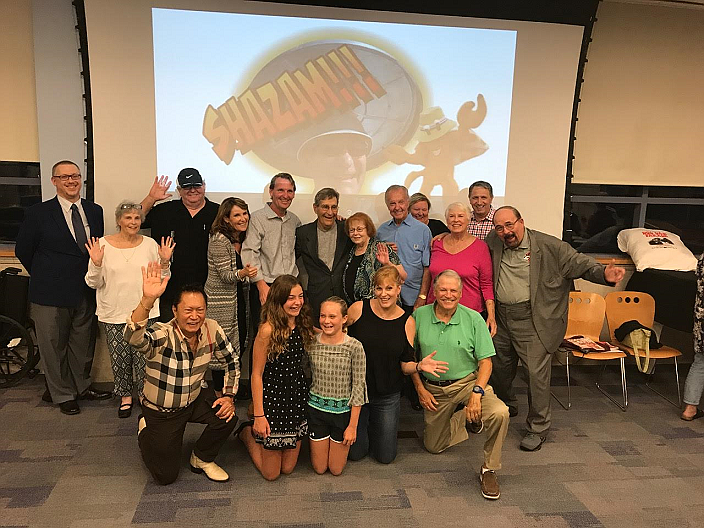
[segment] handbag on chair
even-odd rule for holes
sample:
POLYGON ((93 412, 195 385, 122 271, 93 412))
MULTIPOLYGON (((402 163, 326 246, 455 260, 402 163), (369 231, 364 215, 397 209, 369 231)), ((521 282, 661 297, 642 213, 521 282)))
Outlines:
POLYGON ((651 329, 646 327, 636 320, 625 321, 614 333, 615 337, 624 345, 633 349, 636 365, 641 373, 651 374, 655 366, 655 359, 650 359, 650 348, 656 349, 662 346, 658 341, 655 332, 651 329))

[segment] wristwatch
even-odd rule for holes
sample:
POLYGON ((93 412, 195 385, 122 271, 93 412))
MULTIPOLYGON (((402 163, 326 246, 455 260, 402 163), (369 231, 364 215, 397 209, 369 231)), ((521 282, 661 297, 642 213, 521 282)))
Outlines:
POLYGON ((473 393, 476 393, 482 395, 480 396, 484 396, 485 392, 483 388, 477 385, 475 385, 472 390, 473 393))
POLYGON ((419 294, 418 297, 419 298, 423 300, 426 300, 427 299, 427 295, 423 294, 419 294))

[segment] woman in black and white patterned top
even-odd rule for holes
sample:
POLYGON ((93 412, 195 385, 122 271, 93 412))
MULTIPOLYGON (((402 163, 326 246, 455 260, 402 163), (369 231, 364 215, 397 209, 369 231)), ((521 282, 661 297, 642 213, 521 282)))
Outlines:
POLYGON ((251 382, 254 416, 254 422, 244 422, 235 434, 246 446, 254 464, 266 480, 275 480, 281 473, 290 474, 296 466, 302 439, 307 435, 306 402, 308 392, 302 364, 305 348, 314 338, 313 325, 308 307, 304 302, 302 287, 298 279, 290 275, 281 275, 273 282, 262 310, 262 321, 254 343, 251 382))

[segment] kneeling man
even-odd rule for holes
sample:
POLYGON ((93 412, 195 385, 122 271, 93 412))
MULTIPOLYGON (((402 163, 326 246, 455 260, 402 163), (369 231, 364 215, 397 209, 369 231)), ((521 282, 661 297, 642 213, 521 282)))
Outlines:
POLYGON ((159 262, 153 262, 143 269, 143 296, 127 322, 124 339, 147 357, 143 391, 140 395, 143 411, 139 421, 138 441, 144 462, 156 481, 161 484, 169 484, 175 481, 179 472, 183 436, 187 422, 206 424, 206 428, 196 443, 190 458, 191 471, 203 473, 213 481, 223 482, 229 479, 228 474, 214 462, 219 450, 233 430, 237 421, 233 399, 237 391, 240 372, 239 360, 223 330, 215 321, 205 318, 207 298, 200 284, 183 286, 174 298, 173 305, 174 318, 169 323, 154 323, 148 328, 148 315, 154 303, 163 293, 169 277, 162 278, 159 262), (221 363, 226 372, 222 398, 210 399, 201 390, 201 383, 213 357, 221 363))
POLYGON ((459 304, 462 293, 461 277, 454 270, 445 270, 436 277, 434 288, 436 300, 433 304, 420 307, 413 314, 416 324, 415 347, 419 360, 436 352, 434 359, 448 363, 448 370, 437 379, 431 379, 424 374, 414 380, 421 404, 424 408, 424 446, 430 453, 438 453, 467 439, 469 431, 478 433, 485 429, 484 462, 480 471, 481 492, 486 499, 499 499, 500 493, 496 472, 501 466, 501 449, 508 430, 509 420, 508 408, 494 393, 492 388, 487 384, 492 370, 491 356, 495 355, 494 347, 485 322, 479 313, 459 304))

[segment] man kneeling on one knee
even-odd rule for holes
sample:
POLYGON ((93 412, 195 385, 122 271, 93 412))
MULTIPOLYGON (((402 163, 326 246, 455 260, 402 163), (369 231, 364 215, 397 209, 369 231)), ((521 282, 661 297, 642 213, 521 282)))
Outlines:
POLYGON ((501 449, 508 430, 509 420, 508 408, 494 393, 492 388, 487 384, 492 370, 491 356, 495 355, 494 346, 485 322, 480 314, 459 304, 462 293, 461 277, 454 270, 445 270, 436 277, 434 288, 436 300, 433 304, 420 307, 413 314, 416 324, 415 346, 419 359, 435 353, 435 360, 448 362, 448 370, 437 379, 432 379, 424 374, 414 380, 421 404, 424 408, 424 446, 430 453, 438 453, 467 439, 468 431, 478 433, 485 429, 484 462, 480 471, 481 492, 486 499, 499 499, 500 493, 496 472, 501 466, 501 449))
POLYGON ((168 277, 162 278, 159 263, 155 261, 143 270, 143 296, 127 322, 124 339, 146 356, 144 388, 140 397, 144 414, 140 417, 138 440, 144 462, 156 481, 162 484, 169 484, 176 480, 179 470, 184 431, 188 422, 206 424, 206 428, 196 442, 190 458, 191 471, 204 474, 210 479, 219 482, 229 480, 228 474, 214 462, 219 450, 233 430, 237 421, 233 399, 237 391, 240 372, 239 358, 221 327, 213 320, 205 318, 207 298, 200 284, 183 286, 175 297, 173 307, 174 319, 167 323, 155 323, 147 329, 149 311, 166 288, 168 277), (209 398, 201 390, 201 382, 212 358, 218 359, 226 372, 222 398, 209 398))

